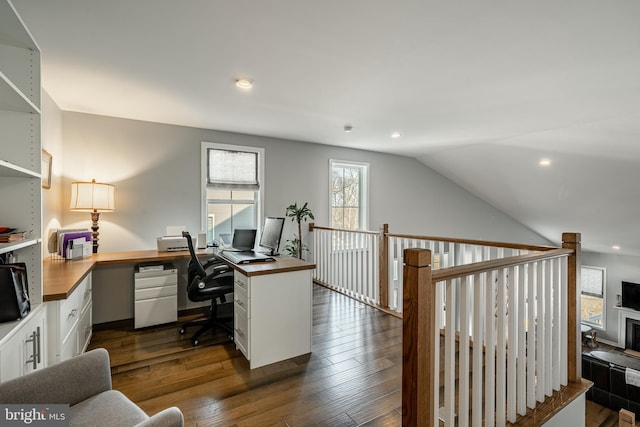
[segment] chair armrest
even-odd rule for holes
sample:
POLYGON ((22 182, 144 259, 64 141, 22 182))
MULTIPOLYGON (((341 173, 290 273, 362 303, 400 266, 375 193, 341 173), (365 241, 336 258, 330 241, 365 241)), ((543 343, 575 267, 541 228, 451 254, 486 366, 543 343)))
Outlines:
POLYGON ((234 274, 234 270, 226 264, 222 264, 220 265, 216 265, 212 268, 207 269, 206 272, 207 273, 205 277, 201 278, 201 280, 207 282, 213 279, 231 278, 233 281, 234 274))
POLYGON ((228 266, 228 265, 221 261, 216 258, 210 258, 203 266, 208 275, 215 273, 219 273, 223 272, 232 271, 232 268, 228 266))
POLYGON ((73 405, 95 395, 112 388, 111 375, 108 352, 104 349, 96 349, 31 373, 27 375, 0 384, 0 403, 37 403, 66 404, 73 405))
POLYGON ((134 427, 180 427, 184 426, 184 418, 182 412, 176 407, 170 407, 159 412, 148 419, 138 424, 134 427))
POLYGON ((209 260, 208 258, 203 266, 205 270, 208 268, 210 268, 219 264, 222 265, 224 265, 221 261, 216 258, 210 258, 209 260))

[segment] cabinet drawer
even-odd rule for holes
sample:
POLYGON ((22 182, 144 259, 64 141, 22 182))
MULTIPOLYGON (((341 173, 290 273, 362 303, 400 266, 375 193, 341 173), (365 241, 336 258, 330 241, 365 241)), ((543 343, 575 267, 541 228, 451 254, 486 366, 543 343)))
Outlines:
POLYGON ((139 301, 148 299, 155 298, 170 296, 177 294, 177 287, 174 285, 170 286, 154 287, 150 288, 138 289, 135 292, 135 301, 139 301))
POLYGON ((87 276, 84 290, 82 293, 82 302, 80 303, 80 307, 84 307, 86 306, 88 302, 92 300, 92 276, 91 274, 87 276))
POLYGON ((89 304, 84 307, 80 318, 78 323, 77 330, 77 354, 82 353, 87 347, 92 334, 92 308, 90 304, 89 304))
POLYGON ((169 285, 177 285, 177 279, 175 271, 171 274, 166 274, 149 277, 139 277, 139 275, 136 275, 135 280, 135 290, 154 287, 159 287, 169 285))
POLYGON ((236 304, 234 307, 234 340, 236 344, 237 348, 239 348, 248 360, 250 360, 249 335, 249 325, 248 321, 247 312, 236 304))
POLYGON ((64 340, 72 329, 78 320, 80 315, 81 310, 78 304, 61 304, 60 309, 59 316, 60 330, 59 336, 61 340, 64 340))
POLYGON ((78 354, 78 349, 77 351, 78 343, 78 337, 77 333, 70 333, 65 339, 62 344, 60 355, 60 361, 66 360, 78 354))
POLYGON ((234 273, 234 283, 236 288, 240 288, 241 289, 246 293, 248 294, 248 277, 236 271, 234 273))
POLYGON ((239 307, 246 311, 247 315, 247 317, 250 317, 250 307, 246 293, 240 288, 236 287, 234 287, 234 304, 239 307))
POLYGON ((87 275, 67 299, 60 301, 59 312, 59 325, 60 331, 59 336, 61 340, 65 339, 79 318, 82 308, 87 302, 91 300, 91 275, 87 275))
POLYGON ((134 328, 139 328, 144 327, 177 321, 177 295, 170 296, 137 301, 134 304, 135 313, 134 322, 134 328))

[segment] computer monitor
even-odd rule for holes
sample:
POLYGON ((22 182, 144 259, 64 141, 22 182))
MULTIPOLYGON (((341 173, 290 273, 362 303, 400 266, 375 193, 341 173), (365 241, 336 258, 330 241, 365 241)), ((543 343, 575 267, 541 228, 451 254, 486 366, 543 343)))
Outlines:
POLYGON ((284 224, 285 218, 279 217, 266 217, 265 220, 259 244, 262 247, 269 249, 268 253, 272 256, 278 255, 278 251, 284 224))
POLYGON ((240 251, 250 251, 254 249, 255 243, 256 233, 257 233, 256 229, 235 229, 234 231, 232 245, 233 250, 240 251))

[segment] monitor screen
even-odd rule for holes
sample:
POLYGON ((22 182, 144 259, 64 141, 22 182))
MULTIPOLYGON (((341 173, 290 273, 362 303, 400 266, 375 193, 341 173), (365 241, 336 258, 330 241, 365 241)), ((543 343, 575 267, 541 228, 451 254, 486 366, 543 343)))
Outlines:
POLYGON ((622 286, 621 305, 624 307, 631 308, 636 310, 640 310, 640 284, 624 281, 622 281, 622 286))
POLYGON ((234 231, 232 245, 233 249, 237 250, 248 251, 252 250, 255 244, 256 229, 235 229, 234 231))
POLYGON ((266 217, 263 228, 259 245, 270 250, 270 255, 276 255, 278 251, 284 224, 285 218, 279 217, 266 217))

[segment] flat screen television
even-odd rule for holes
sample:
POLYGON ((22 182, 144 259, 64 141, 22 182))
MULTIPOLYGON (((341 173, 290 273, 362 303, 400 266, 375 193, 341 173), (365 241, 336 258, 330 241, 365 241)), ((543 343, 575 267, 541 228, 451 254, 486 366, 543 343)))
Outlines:
POLYGON ((285 218, 281 217, 266 217, 262 231, 259 246, 266 248, 269 255, 273 256, 278 255, 278 252, 285 218))
POLYGON ((630 282, 622 281, 622 285, 621 306, 637 310, 640 310, 640 284, 630 282))

